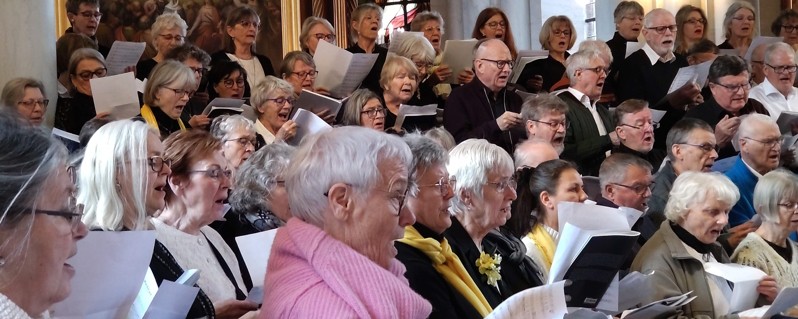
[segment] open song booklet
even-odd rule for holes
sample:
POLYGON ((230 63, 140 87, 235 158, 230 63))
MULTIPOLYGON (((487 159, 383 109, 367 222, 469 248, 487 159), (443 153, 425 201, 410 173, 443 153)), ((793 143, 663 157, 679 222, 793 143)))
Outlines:
POLYGON ((314 61, 319 72, 314 84, 317 89, 319 88, 327 90, 332 97, 343 98, 349 96, 353 91, 357 89, 371 70, 377 59, 378 54, 355 53, 349 52, 325 41, 320 41, 314 56, 314 61))

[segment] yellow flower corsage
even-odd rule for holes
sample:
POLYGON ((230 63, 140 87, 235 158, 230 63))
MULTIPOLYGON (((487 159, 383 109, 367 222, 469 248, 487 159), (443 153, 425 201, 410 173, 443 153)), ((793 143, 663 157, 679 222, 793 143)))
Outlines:
POLYGON ((498 281, 501 280, 501 275, 500 273, 501 269, 500 264, 502 259, 501 255, 497 253, 492 256, 482 251, 479 258, 476 262, 480 274, 485 275, 487 279, 487 283, 497 288, 498 290, 498 281))

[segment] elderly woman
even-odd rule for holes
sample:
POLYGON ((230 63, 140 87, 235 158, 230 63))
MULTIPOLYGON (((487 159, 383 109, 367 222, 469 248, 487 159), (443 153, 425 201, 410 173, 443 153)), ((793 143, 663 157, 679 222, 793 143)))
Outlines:
POLYGON ((0 158, 0 182, 3 186, 0 196, 0 208, 4 212, 0 227, 0 238, 3 244, 0 249, 0 313, 5 318, 32 318, 49 317, 46 312, 54 304, 67 298, 70 292, 71 280, 76 270, 66 261, 76 254, 78 240, 86 236, 87 228, 81 221, 82 207, 77 205, 72 195, 75 190, 73 182, 73 168, 67 166, 67 152, 63 145, 38 128, 29 126, 27 122, 11 112, 0 109, 0 147, 5 155, 0 158))
POLYGON ((409 171, 412 155, 407 145, 398 137, 359 127, 339 127, 306 137, 292 158, 284 177, 293 218, 277 231, 272 248, 264 287, 272 287, 265 292, 263 308, 268 309, 270 317, 303 318, 323 317, 336 318, 427 318, 432 310, 430 304, 410 288, 404 276, 405 268, 395 257, 394 240, 401 238, 405 227, 413 224, 415 220, 412 213, 405 207, 405 197, 410 186, 409 171), (341 163, 357 163, 357 165, 341 165, 341 163))
POLYGON ((431 76, 423 82, 432 87, 448 79, 452 74, 451 69, 446 65, 442 63, 442 36, 444 33, 444 21, 442 16, 436 11, 425 11, 416 14, 411 24, 411 31, 416 32, 422 32, 424 37, 430 42, 435 52, 435 59, 432 67, 429 68, 428 72, 431 76))
POLYGON ((302 93, 302 90, 314 91, 314 83, 318 72, 312 56, 307 53, 300 51, 293 51, 286 54, 280 66, 279 70, 281 77, 292 85, 294 94, 298 96, 302 93))
POLYGON ((756 11, 750 3, 743 1, 737 1, 728 7, 723 21, 725 41, 718 46, 719 49, 735 49, 740 57, 745 55, 755 35, 756 17, 756 11))
POLYGON ((31 78, 15 78, 8 81, 3 88, 2 93, 0 93, 0 100, 2 104, 12 109, 33 126, 39 126, 42 124, 49 101, 46 96, 43 84, 39 81, 31 78))
POLYGON ((570 54, 566 51, 572 48, 575 43, 577 37, 574 25, 568 17, 563 15, 549 17, 546 21, 541 29, 539 39, 542 47, 550 53, 546 59, 539 59, 531 62, 526 65, 520 75, 518 81, 530 92, 551 92, 563 88, 567 88, 570 82, 567 80, 565 62, 570 54))
POLYGON ((212 66, 222 61, 233 61, 239 63, 246 71, 246 79, 244 96, 247 97, 251 96, 250 90, 265 81, 267 76, 273 76, 275 73, 272 63, 269 58, 264 55, 255 53, 255 40, 260 29, 261 22, 258 14, 250 6, 242 6, 234 9, 229 12, 223 27, 224 35, 223 42, 224 50, 212 54, 212 66))
POLYGON ((544 162, 534 168, 524 168, 520 174, 519 199, 513 203, 513 216, 506 228, 514 234, 522 235, 527 253, 539 267, 543 281, 545 282, 552 263, 557 241, 559 236, 558 204, 562 202, 583 202, 587 199, 581 176, 573 163, 557 159, 544 162))
POLYGON ((146 84, 144 91, 144 104, 141 109, 140 116, 153 128, 158 131, 163 139, 177 131, 184 131, 190 128, 181 117, 186 104, 197 88, 197 83, 193 71, 181 63, 173 60, 166 60, 155 67, 146 84))
POLYGON ((416 67, 418 72, 418 89, 407 104, 420 106, 425 105, 442 103, 438 99, 432 87, 425 80, 430 76, 429 72, 433 64, 435 57, 435 51, 429 42, 425 37, 416 35, 411 32, 400 37, 395 37, 389 48, 389 52, 410 59, 416 67))
POLYGON ((482 318, 490 312, 491 308, 458 257, 453 253, 448 241, 442 233, 451 226, 451 220, 448 210, 454 191, 455 180, 450 177, 445 166, 448 159, 447 151, 433 140, 416 133, 411 133, 403 137, 413 153, 413 162, 410 167, 410 177, 417 185, 408 192, 407 206, 416 218, 416 223, 405 228, 405 237, 394 244, 398 252, 397 257, 407 268, 405 275, 408 279, 411 288, 429 301, 434 307, 430 318, 482 318))
POLYGON ((489 232, 504 224, 510 217, 511 204, 516 198, 513 162, 509 155, 501 148, 482 139, 469 139, 458 145, 450 151, 450 158, 446 168, 457 181, 454 190, 454 196, 449 210, 452 215, 452 224, 445 234, 447 239, 486 299, 493 308, 505 299, 500 292, 508 289, 499 272, 498 258, 503 258, 496 249, 483 241, 489 232))
MULTIPOLYGON (((658 230, 643 246, 637 255, 631 267, 631 271, 652 272, 651 279, 654 290, 651 298, 657 300, 690 292, 697 298, 682 308, 683 316, 691 318, 718 318, 737 317, 729 314, 729 302, 723 294, 731 294, 730 288, 726 280, 705 273, 704 264, 708 262, 729 263, 729 257, 717 240, 728 220, 728 212, 739 198, 738 190, 727 177, 716 173, 684 172, 675 180, 664 214, 668 220, 663 222, 658 230)), ((757 291, 772 301, 778 292, 775 282, 770 276, 760 281, 757 291)))
POLYGON ((224 202, 227 198, 232 173, 226 160, 220 152, 222 148, 221 142, 205 131, 193 130, 175 133, 164 141, 165 151, 163 155, 164 160, 172 163, 170 175, 164 188, 166 195, 166 205, 160 214, 151 220, 156 231, 156 237, 172 254, 180 266, 185 269, 199 269, 202 274, 197 284, 207 295, 214 305, 217 317, 233 316, 237 318, 246 313, 257 309, 257 304, 246 300, 246 288, 236 256, 220 235, 208 225, 224 216, 224 202))
POLYGON ((757 268, 761 270, 774 278, 779 287, 798 287, 798 246, 795 241, 789 239, 789 234, 798 230, 798 178, 791 172, 780 169, 765 174, 758 182, 754 191, 754 204, 762 223, 756 231, 749 233, 745 239, 739 244, 731 258, 733 262, 757 268))
POLYGON ((156 18, 155 22, 151 25, 151 32, 152 44, 157 52, 156 56, 150 59, 140 61, 136 66, 136 77, 142 80, 149 77, 152 71, 158 63, 163 62, 168 54, 177 47, 183 45, 187 30, 187 24, 177 13, 171 12, 165 12, 156 18))
MULTIPOLYGON (((83 221, 92 229, 107 231, 148 230, 153 228, 148 218, 157 214, 165 205, 163 188, 171 171, 169 162, 162 157, 164 149, 157 133, 142 121, 122 120, 109 123, 98 129, 87 145, 79 174, 79 190, 77 200, 85 205, 83 221)), ((160 241, 156 241, 150 265, 151 270, 158 284, 165 280, 175 281, 185 270, 177 262, 169 251, 160 241)), ((187 315, 190 319, 214 315, 213 303, 201 289, 187 315)))
MULTIPOLYGON (((382 88, 382 99, 387 110, 385 124, 386 128, 393 128, 396 122, 401 104, 407 104, 413 97, 418 87, 419 72, 416 66, 410 59, 390 53, 383 67, 380 79, 380 84, 382 88)), ((416 129, 425 130, 434 127, 437 123, 435 115, 430 115, 426 116, 421 116, 405 117, 404 121, 401 128, 407 131, 411 131, 416 129)))
POLYGON ((706 31, 708 24, 708 20, 703 10, 698 7, 690 5, 683 5, 678 11, 675 16, 677 27, 676 40, 674 52, 686 56, 689 50, 693 45, 702 40, 707 38, 706 31))
MULTIPOLYGON (((183 44, 171 50, 165 57, 167 59, 177 60, 191 69, 194 73, 197 83, 201 83, 208 69, 210 62, 210 56, 203 50, 192 44, 183 44)), ((202 113, 210 101, 205 85, 198 88, 197 92, 190 98, 183 112, 183 117, 190 117, 189 124, 192 128, 199 128, 206 129, 211 120, 208 116, 202 113)))
POLYGON ((289 116, 294 103, 296 100, 296 96, 293 92, 293 87, 286 81, 269 75, 259 86, 255 87, 251 100, 250 100, 256 114, 255 129, 259 141, 259 145, 273 143, 277 140, 288 141, 296 134, 297 125, 293 120, 289 120, 289 116))
POLYGON ((612 39, 606 42, 611 49, 614 63, 611 67, 613 69, 618 69, 620 63, 626 58, 626 52, 627 42, 637 42, 641 31, 643 28, 643 18, 645 13, 643 8, 637 1, 620 1, 616 7, 613 14, 616 31, 612 39))
POLYGON ((71 85, 68 70, 69 66, 69 62, 74 51, 83 48, 90 48, 98 51, 98 46, 96 42, 87 36, 79 33, 65 33, 56 41, 56 55, 57 87, 59 96, 64 97, 69 97, 70 89, 71 85))
POLYGON ((229 98, 240 99, 244 98, 244 94, 246 79, 246 72, 240 64, 230 61, 223 61, 214 65, 207 75, 208 82, 207 86, 209 99, 222 98, 229 98))
POLYGON ((798 13, 793 9, 788 9, 781 12, 779 16, 775 19, 771 25, 771 31, 776 36, 783 37, 783 41, 788 44, 794 49, 798 46, 798 13))
POLYGON ((380 85, 381 73, 387 57, 388 50, 376 44, 378 31, 381 27, 382 16, 383 12, 381 7, 373 3, 362 3, 352 12, 350 25, 353 44, 345 50, 354 53, 373 53, 378 54, 377 60, 372 68, 363 81, 361 87, 369 89, 375 92, 379 92, 381 88, 380 85))
POLYGON ((257 140, 253 122, 240 115, 223 115, 214 119, 210 130, 211 134, 222 142, 222 152, 224 156, 228 161, 234 174, 236 173, 238 169, 252 154, 255 150, 257 145, 257 140))
POLYGON ((69 67, 68 71, 72 87, 69 98, 58 97, 55 114, 54 127, 74 134, 78 134, 82 126, 89 120, 96 117, 103 117, 108 115, 108 113, 97 114, 95 108, 91 90, 90 79, 97 77, 99 78, 107 76, 107 69, 105 61, 101 54, 97 51, 92 49, 84 48, 75 51, 70 59, 69 67))
POLYGON ((326 19, 314 16, 310 16, 304 20, 299 37, 300 46, 303 52, 309 53, 312 57, 314 55, 319 42, 323 40, 331 44, 335 45, 336 36, 334 27, 326 19))
POLYGON ((361 126, 374 129, 378 131, 385 131, 385 121, 387 110, 383 105, 379 97, 373 91, 366 89, 357 89, 350 97, 345 104, 342 114, 341 124, 347 126, 361 126))

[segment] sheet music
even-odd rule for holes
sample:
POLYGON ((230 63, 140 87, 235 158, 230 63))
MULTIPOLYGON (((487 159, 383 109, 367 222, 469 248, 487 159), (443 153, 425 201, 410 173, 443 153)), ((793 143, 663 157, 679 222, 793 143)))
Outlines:
POLYGON ((295 104, 296 108, 301 108, 316 113, 326 110, 328 110, 330 114, 338 114, 343 101, 314 92, 303 89, 295 104))
POLYGON ((324 41, 320 41, 314 56, 314 61, 317 67, 319 73, 315 81, 315 88, 319 88, 327 90, 333 96, 340 98, 346 97, 359 87, 363 80, 371 70, 378 58, 378 54, 370 54, 360 53, 354 54, 324 41))
POLYGON ((437 114, 437 104, 432 104, 421 106, 417 106, 401 104, 400 106, 396 121, 394 127, 398 130, 400 130, 406 117, 421 116, 433 116, 437 114))
POLYGON ((167 280, 163 280, 144 317, 146 319, 182 319, 186 317, 199 291, 199 287, 184 285, 167 280))
POLYGON ((524 68, 527 64, 533 61, 545 58, 549 55, 548 50, 520 50, 517 55, 516 61, 511 74, 511 83, 517 83, 518 79, 524 68))
MULTIPOLYGON (((627 217, 629 213, 636 210, 629 208, 623 211, 616 208, 573 202, 560 202, 558 205, 558 219, 559 227, 558 232, 563 233, 566 223, 568 223, 585 230, 630 230, 633 223, 627 217)), ((643 214, 637 210, 638 214, 637 218, 633 218, 635 222, 643 214)))
POLYGON ((633 42, 629 41, 626 45, 626 49, 625 58, 626 58, 638 50, 642 48, 645 44, 645 42, 637 41, 639 42, 633 42))
POLYGON ((131 118, 140 113, 140 109, 138 96, 136 92, 136 82, 132 71, 127 73, 99 78, 92 78, 90 82, 95 109, 97 113, 109 112, 114 119, 124 119, 131 118))
POLYGON ((693 66, 686 66, 688 67, 683 67, 679 69, 671 84, 670 89, 669 87, 668 94, 669 94, 677 90, 682 87, 688 83, 695 83, 698 77, 697 73, 697 69, 693 66))
POLYGON ((459 73, 465 69, 471 69, 473 65, 474 55, 474 47, 478 41, 475 39, 470 39, 466 40, 446 40, 442 56, 442 64, 448 65, 452 72, 453 76, 449 77, 445 83, 454 84, 459 73))
POLYGON ((278 229, 274 229, 243 236, 236 237, 236 241, 246 265, 253 283, 257 286, 263 285, 265 278, 267 267, 272 245, 278 229))
POLYGON ((105 59, 108 73, 108 75, 113 75, 122 74, 127 67, 136 66, 146 47, 146 42, 140 42, 114 41, 107 58, 105 59))
POLYGON ((288 141, 289 144, 294 145, 298 145, 304 137, 327 129, 331 129, 332 127, 322 119, 313 113, 304 109, 299 108, 291 119, 297 124, 296 135, 288 141))
POLYGON ((567 312, 564 290, 565 281, 560 281, 554 283, 528 289, 522 291, 512 296, 500 304, 489 314, 484 318, 488 319, 536 318, 562 318, 567 312))
POLYGON ((756 289, 760 280, 767 275, 759 269, 752 267, 735 264, 727 264, 715 262, 709 262, 704 264, 704 270, 709 274, 720 277, 733 283, 732 295, 729 301, 730 311, 732 313, 753 308, 755 304, 759 294, 756 289))

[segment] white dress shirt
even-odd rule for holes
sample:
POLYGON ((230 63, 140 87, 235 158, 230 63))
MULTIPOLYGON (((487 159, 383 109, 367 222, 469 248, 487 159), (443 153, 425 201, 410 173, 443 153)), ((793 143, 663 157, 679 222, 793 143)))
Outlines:
POLYGON ((756 100, 763 104, 774 120, 777 120, 781 113, 785 111, 798 112, 798 88, 792 87, 789 93, 786 97, 771 84, 767 78, 762 83, 751 89, 749 93, 749 98, 756 100))

